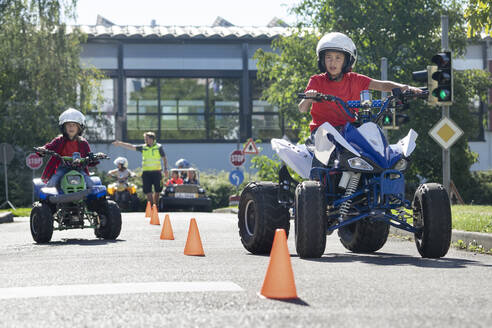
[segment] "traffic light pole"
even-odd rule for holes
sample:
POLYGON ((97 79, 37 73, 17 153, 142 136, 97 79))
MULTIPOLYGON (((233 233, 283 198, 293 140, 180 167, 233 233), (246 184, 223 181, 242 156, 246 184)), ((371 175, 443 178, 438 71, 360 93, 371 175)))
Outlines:
MULTIPOLYGON (((386 81, 388 78, 387 74, 388 66, 388 62, 386 57, 382 57, 381 60, 381 79, 382 81, 386 81)), ((383 133, 386 139, 388 138, 388 134, 387 129, 382 128, 383 132, 383 133)), ((387 96, 387 92, 381 92, 381 99, 385 99, 387 96)))
MULTIPOLYGON (((449 195, 450 189, 450 178, 451 174, 450 163, 451 163, 450 156, 450 149, 444 149, 443 147, 442 154, 443 176, 443 185, 448 193, 449 195)), ((442 34, 441 43, 442 51, 446 51, 449 50, 448 37, 448 32, 449 28, 448 23, 448 15, 441 15, 441 22, 442 34)), ((442 118, 449 118, 450 116, 449 106, 442 106, 442 118)))

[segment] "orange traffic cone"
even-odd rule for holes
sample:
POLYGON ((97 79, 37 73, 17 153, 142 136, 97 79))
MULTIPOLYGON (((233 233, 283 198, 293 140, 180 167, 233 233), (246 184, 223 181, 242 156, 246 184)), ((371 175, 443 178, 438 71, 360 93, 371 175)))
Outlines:
POLYGON ((260 294, 261 295, 267 298, 280 299, 298 299, 296 290, 293 272, 291 264, 290 255, 288 250, 286 234, 284 229, 277 229, 275 233, 272 249, 270 255, 270 261, 262 288, 260 294))
POLYGON ((154 204, 152 208, 152 214, 150 224, 155 225, 160 225, 160 221, 159 220, 157 208, 155 204, 154 204))
POLYGON ((145 218, 151 218, 152 213, 151 210, 151 205, 150 201, 148 201, 146 207, 145 214, 145 218))
POLYGON ((160 237, 161 240, 175 240, 171 224, 170 219, 168 214, 165 215, 165 219, 163 225, 163 226, 160 237))
POLYGON ((188 230, 188 235, 185 247, 184 252, 185 255, 196 256, 205 256, 201 241, 200 235, 198 229, 195 218, 192 218, 190 221, 189 232, 188 230))

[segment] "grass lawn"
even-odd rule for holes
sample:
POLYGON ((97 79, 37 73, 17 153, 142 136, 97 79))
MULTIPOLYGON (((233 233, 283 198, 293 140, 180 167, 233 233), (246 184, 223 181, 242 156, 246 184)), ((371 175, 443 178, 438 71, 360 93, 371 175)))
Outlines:
POLYGON ((16 210, 8 209, 0 209, 0 212, 13 212, 11 213, 15 216, 13 217, 29 217, 30 215, 31 209, 30 207, 28 208, 16 208, 16 210))
POLYGON ((481 232, 492 233, 492 206, 474 205, 452 205, 452 217, 453 221, 452 223, 453 229, 466 231, 481 232))

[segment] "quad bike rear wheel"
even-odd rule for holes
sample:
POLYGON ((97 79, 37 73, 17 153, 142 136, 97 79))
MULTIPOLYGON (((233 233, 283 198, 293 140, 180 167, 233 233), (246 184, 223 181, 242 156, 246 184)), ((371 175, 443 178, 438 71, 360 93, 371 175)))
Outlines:
POLYGON ((290 226, 290 216, 287 208, 278 203, 278 184, 271 182, 252 182, 246 186, 241 195, 239 204, 238 221, 239 233, 243 246, 250 252, 254 254, 268 254, 271 250, 276 229, 284 229, 288 237, 290 226))
POLYGON ((389 226, 386 222, 373 220, 366 218, 343 227, 338 230, 338 234, 341 242, 344 247, 349 250, 356 253, 370 253, 375 252, 382 248, 386 242, 389 234, 389 226))

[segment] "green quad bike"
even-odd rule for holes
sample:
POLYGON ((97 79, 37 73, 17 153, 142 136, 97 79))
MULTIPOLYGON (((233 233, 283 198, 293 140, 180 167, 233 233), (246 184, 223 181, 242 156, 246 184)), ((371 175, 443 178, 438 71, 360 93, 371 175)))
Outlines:
POLYGON ((94 154, 90 153, 86 158, 81 158, 80 154, 76 152, 71 156, 61 156, 56 152, 42 148, 34 148, 39 155, 50 155, 60 158, 62 165, 69 169, 61 179, 57 187, 48 187, 39 178, 33 179, 35 194, 37 200, 33 205, 30 217, 30 228, 33 239, 38 243, 48 243, 51 239, 54 230, 59 230, 93 228, 96 237, 109 240, 115 240, 120 234, 122 222, 120 209, 115 202, 106 199, 106 188, 98 177, 89 177, 94 183, 93 188, 87 188, 82 171, 90 164, 95 164, 101 159, 108 159, 108 155, 101 153, 94 154))

